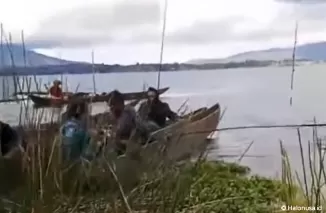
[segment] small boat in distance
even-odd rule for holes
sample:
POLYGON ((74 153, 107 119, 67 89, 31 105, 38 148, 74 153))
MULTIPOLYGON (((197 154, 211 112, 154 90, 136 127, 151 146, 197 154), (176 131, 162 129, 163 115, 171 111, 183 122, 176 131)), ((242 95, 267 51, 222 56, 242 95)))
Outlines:
MULTIPOLYGON (((42 91, 32 91, 28 92, 18 92, 13 94, 13 96, 18 96, 18 95, 22 96, 35 95, 48 95, 49 93, 50 92, 42 91)), ((88 95, 92 93, 86 92, 75 92, 77 93, 69 92, 63 92, 64 95, 88 95)))
MULTIPOLYGON (((81 93, 76 93, 66 99, 57 99, 49 97, 43 97, 35 95, 30 95, 28 96, 33 102, 36 107, 61 107, 71 102, 77 101, 90 102, 104 102, 109 100, 111 96, 110 93, 105 93, 100 95, 98 94, 92 96, 88 94, 84 95, 81 93)), ((142 92, 124 93, 123 93, 125 101, 133 100, 138 99, 136 100, 144 99, 148 96, 146 91, 142 92)), ((158 90, 159 94, 162 94, 169 90, 169 86, 158 90)))

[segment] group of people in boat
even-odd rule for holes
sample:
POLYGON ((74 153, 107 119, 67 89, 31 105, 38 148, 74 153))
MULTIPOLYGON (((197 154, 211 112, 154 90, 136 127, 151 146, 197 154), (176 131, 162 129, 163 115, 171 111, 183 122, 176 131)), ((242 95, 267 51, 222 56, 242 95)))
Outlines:
MULTIPOLYGON (((114 128, 114 143, 117 153, 121 154, 125 151, 126 147, 125 141, 128 141, 133 133, 144 141, 148 139, 150 133, 164 127, 166 123, 167 118, 172 121, 175 121, 178 117, 177 113, 173 112, 167 103, 163 102, 159 99, 158 91, 154 88, 150 87, 147 93, 147 100, 141 104, 138 112, 132 107, 125 104, 123 94, 116 90, 112 92, 110 99, 107 103, 110 109, 114 128)), ((63 137, 63 145, 65 149, 66 156, 71 159, 83 154, 88 155, 85 151, 86 151, 89 144, 90 135, 85 124, 85 115, 88 113, 86 104, 82 103, 80 104, 74 104, 68 108, 67 119, 62 128, 61 133, 63 137)))
MULTIPOLYGON (((126 105, 123 94, 116 90, 110 93, 111 95, 109 100, 107 103, 110 109, 110 114, 113 120, 114 136, 114 142, 116 151, 121 154, 125 151, 126 147, 124 141, 128 141, 133 133, 137 136, 141 137, 143 140, 147 140, 151 132, 155 131, 166 126, 167 119, 174 121, 178 119, 178 115, 170 109, 168 104, 160 100, 158 91, 154 88, 150 87, 147 92, 147 100, 141 104, 137 112, 133 107, 126 105)), ((64 158, 68 160, 72 160, 83 156, 87 158, 94 158, 94 153, 87 152, 89 146, 91 135, 86 123, 88 112, 88 105, 85 103, 73 103, 67 106, 66 118, 61 127, 60 132, 62 139, 62 149, 64 158)), ((1 135, 1 147, 2 155, 6 155, 19 139, 17 132, 7 124, 3 123, 0 123, 1 135)), ((52 88, 50 90, 50 94, 58 96, 63 93, 60 87, 60 82, 56 81, 52 88)))

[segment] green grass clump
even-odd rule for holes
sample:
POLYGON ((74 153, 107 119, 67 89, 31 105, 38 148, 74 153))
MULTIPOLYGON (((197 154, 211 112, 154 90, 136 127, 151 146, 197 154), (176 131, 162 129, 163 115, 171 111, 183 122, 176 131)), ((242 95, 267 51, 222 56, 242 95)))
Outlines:
MULTIPOLYGON (((141 191, 142 196, 147 195, 147 197, 153 194, 153 189, 161 188, 155 197, 162 197, 162 199, 174 201, 173 203, 169 203, 169 207, 173 206, 175 212, 219 212, 223 213, 234 212, 244 213, 267 212, 273 210, 273 205, 279 202, 282 192, 282 185, 280 182, 256 176, 248 176, 249 172, 249 168, 232 163, 228 163, 220 161, 216 162, 208 162, 204 161, 193 165, 187 165, 179 169, 178 172, 174 172, 174 178, 168 177, 169 182, 162 185, 156 183, 147 186, 145 190, 141 191)), ((165 210, 160 212, 174 212, 166 210, 168 208, 166 204, 165 210)), ((145 196, 139 199, 146 200, 145 196)))

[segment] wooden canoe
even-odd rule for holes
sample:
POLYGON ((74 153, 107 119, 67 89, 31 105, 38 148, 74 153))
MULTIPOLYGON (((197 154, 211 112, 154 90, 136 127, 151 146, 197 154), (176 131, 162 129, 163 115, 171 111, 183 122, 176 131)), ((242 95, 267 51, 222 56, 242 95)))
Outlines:
MULTIPOLYGON (((49 95, 49 92, 41 91, 32 91, 28 92, 18 92, 13 94, 13 96, 17 96, 19 95, 23 96, 34 95, 39 95, 37 96, 44 95, 42 96, 47 95, 49 95)), ((85 96, 93 94, 89 92, 75 92, 77 93, 69 92, 63 92, 63 95, 68 96, 85 96)))
MULTIPOLYGON (((155 150, 165 150, 164 156, 169 160, 178 160, 186 156, 190 156, 193 154, 204 151, 203 148, 206 149, 206 140, 213 130, 218 126, 220 114, 220 105, 217 103, 208 109, 199 111, 186 119, 169 126, 152 134, 152 135, 156 140, 157 142, 147 144, 144 148, 144 150, 148 149, 152 150, 151 153, 155 150), (165 143, 161 143, 161 141, 165 141, 165 143)), ((149 154, 147 151, 147 156, 149 154)))
POLYGON ((167 162, 163 165, 170 165, 175 162, 189 158, 194 155, 200 154, 202 152, 207 148, 208 143, 206 139, 217 127, 220 119, 220 104, 216 104, 205 110, 200 110, 184 119, 152 134, 154 138, 155 136, 158 140, 152 143, 146 144, 138 149, 134 147, 130 148, 125 154, 116 158, 112 156, 110 157, 111 163, 115 170, 119 179, 123 184, 125 178, 132 173, 136 175, 140 175, 144 172, 148 171, 152 171, 158 167, 164 162, 167 162), (169 139, 164 139, 165 136, 169 136, 169 139))
MULTIPOLYGON (((104 102, 109 100, 111 96, 110 94, 102 94, 104 95, 86 96, 73 96, 67 99, 56 99, 47 97, 43 97, 34 95, 29 95, 29 97, 33 102, 35 106, 40 107, 60 107, 67 104, 75 101, 90 102, 104 102)), ((123 93, 125 100, 136 100, 145 99, 147 95, 147 92, 134 92, 132 93, 123 93)), ((170 87, 166 87, 158 90, 159 94, 162 94, 166 92, 169 88, 170 87)))

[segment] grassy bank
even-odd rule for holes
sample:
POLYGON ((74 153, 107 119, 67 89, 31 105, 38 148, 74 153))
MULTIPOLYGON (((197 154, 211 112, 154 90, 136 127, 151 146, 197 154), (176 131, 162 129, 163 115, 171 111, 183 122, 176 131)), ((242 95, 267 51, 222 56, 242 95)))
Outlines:
MULTIPOLYGON (((127 178, 132 185, 122 184, 119 179, 115 179, 115 174, 109 162, 88 166, 76 166, 68 171, 40 171, 24 171, 25 178, 19 180, 25 183, 18 185, 11 183, 15 185, 14 190, 6 194, 6 199, 2 199, 2 206, 18 212, 142 212, 219 212, 223 213, 234 212, 269 212, 278 203, 286 189, 281 182, 255 176, 247 176, 249 169, 238 165, 222 162, 213 162, 199 161, 195 163, 188 162, 178 166, 160 167, 154 172, 143 173, 135 183, 134 174, 130 174, 127 178)), ((6 178, 9 183, 14 180, 6 178)), ((1 172, 2 180, 6 179, 1 172)))
POLYGON ((165 162, 157 166, 155 170, 142 170, 137 165, 133 164, 125 168, 125 173, 119 178, 114 167, 113 161, 104 156, 92 163, 84 161, 78 162, 74 165, 62 166, 60 159, 60 153, 58 149, 52 147, 50 155, 43 155, 47 152, 45 146, 36 145, 28 150, 28 154, 23 157, 23 166, 19 168, 20 161, 1 161, 1 204, 2 212, 42 213, 49 212, 115 212, 119 213, 128 212, 191 212, 242 213, 279 212, 281 204, 307 206, 309 199, 305 199, 300 187, 295 186, 289 174, 282 180, 273 180, 257 176, 249 176, 250 169, 234 163, 227 163, 222 161, 210 162, 200 159, 195 162, 185 162, 175 165, 165 162), (139 169, 140 173, 135 172, 139 169))

